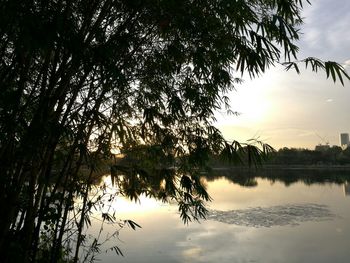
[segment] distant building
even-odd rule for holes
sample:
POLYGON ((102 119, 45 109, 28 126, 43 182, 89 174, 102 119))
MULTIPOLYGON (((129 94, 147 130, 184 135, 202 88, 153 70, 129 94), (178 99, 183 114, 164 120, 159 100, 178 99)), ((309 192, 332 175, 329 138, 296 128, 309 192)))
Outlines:
POLYGON ((329 148, 330 150, 330 145, 328 144, 322 145, 320 144, 315 146, 315 151, 323 152, 328 150, 329 148))
POLYGON ((344 149, 348 147, 349 145, 349 134, 347 133, 341 133, 340 136, 340 146, 344 149))

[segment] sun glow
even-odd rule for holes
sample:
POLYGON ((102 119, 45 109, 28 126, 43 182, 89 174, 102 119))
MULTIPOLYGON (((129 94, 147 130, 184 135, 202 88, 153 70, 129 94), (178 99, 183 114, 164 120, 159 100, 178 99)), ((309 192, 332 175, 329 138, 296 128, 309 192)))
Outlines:
POLYGON ((239 125, 250 126, 258 124, 265 120, 270 115, 271 107, 267 92, 271 86, 271 79, 268 74, 267 76, 264 75, 259 78, 251 80, 248 80, 237 87, 235 91, 230 92, 228 95, 230 102, 231 110, 238 113, 238 116, 232 115, 234 116, 228 115, 223 111, 220 111, 216 113, 217 123, 218 126, 235 125, 239 125))

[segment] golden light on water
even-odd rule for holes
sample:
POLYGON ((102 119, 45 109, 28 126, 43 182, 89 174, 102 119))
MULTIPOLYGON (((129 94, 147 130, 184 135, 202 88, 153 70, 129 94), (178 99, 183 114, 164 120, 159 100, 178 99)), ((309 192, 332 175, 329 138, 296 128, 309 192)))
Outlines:
MULTIPOLYGON (((117 194, 116 198, 112 201, 111 205, 111 209, 115 211, 120 214, 121 213, 135 214, 149 212, 159 209, 163 206, 162 202, 156 200, 145 196, 146 195, 140 195, 138 201, 131 201, 126 197, 122 196, 121 194, 117 194)), ((105 175, 102 179, 101 186, 105 184, 107 195, 113 195, 119 192, 118 188, 112 184, 111 175, 105 175)))

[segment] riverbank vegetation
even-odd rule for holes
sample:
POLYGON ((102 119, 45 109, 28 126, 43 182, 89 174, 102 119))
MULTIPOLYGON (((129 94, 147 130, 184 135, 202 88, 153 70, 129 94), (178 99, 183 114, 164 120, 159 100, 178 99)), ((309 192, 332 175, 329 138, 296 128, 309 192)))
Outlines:
MULTIPOLYGON (((219 1, 99 0, 57 0, 43 1, 1 0, 0 5, 0 212, 0 245, 2 262, 64 262, 93 261, 93 251, 98 253, 98 241, 93 241, 88 251, 82 249, 86 244, 85 230, 89 225, 92 208, 98 206, 106 195, 102 186, 101 193, 94 198, 90 197, 94 174, 99 172, 101 163, 112 158, 113 153, 130 153, 142 155, 142 162, 134 163, 122 171, 131 178, 120 182, 120 193, 135 199, 142 193, 177 200, 183 221, 205 216, 204 202, 210 197, 199 179, 199 172, 211 155, 222 156, 234 163, 260 163, 272 149, 266 144, 242 144, 225 140, 219 130, 213 126, 215 110, 223 108, 230 112, 229 102, 225 94, 241 82, 243 73, 255 78, 270 66, 280 64, 299 73, 299 63, 303 63, 314 71, 325 70, 327 76, 342 83, 349 78, 341 65, 312 58, 298 60, 296 43, 302 21, 300 14, 302 0, 276 1, 219 1), (176 163, 178 169, 169 173, 167 169, 152 169, 161 163, 166 168, 176 160, 181 160, 176 163)), ((100 212, 100 219, 137 227, 132 221, 118 221, 112 214, 100 212)))
POLYGON ((317 150, 302 149, 292 148, 283 148, 276 151, 271 159, 267 164, 286 165, 350 165, 350 148, 343 149, 338 146, 332 146, 321 151, 317 150))
MULTIPOLYGON (((272 151, 267 158, 264 159, 264 166, 267 167, 283 168, 293 167, 302 169, 313 168, 340 168, 347 169, 350 165, 350 147, 343 149, 338 146, 333 146, 331 147, 327 147, 321 150, 313 150, 301 148, 289 148, 285 147, 275 151, 272 151)), ((223 161, 221 157, 212 156, 209 162, 211 167, 218 167, 216 168, 225 167, 232 167, 223 161)))

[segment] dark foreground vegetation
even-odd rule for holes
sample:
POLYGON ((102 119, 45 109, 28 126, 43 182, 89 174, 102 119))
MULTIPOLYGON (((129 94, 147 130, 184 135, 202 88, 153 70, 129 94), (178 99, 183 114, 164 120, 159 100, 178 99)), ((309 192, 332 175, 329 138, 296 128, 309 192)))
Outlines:
MULTIPOLYGON (((178 203, 181 216, 185 222, 205 215, 204 202, 210 199, 198 176, 210 155, 220 156, 232 162, 242 164, 260 163, 271 151, 271 147, 260 143, 253 145, 226 141, 213 124, 213 111, 222 108, 230 111, 226 93, 240 83, 244 73, 252 77, 261 74, 270 66, 280 64, 299 73, 299 63, 303 62, 314 71, 325 70, 327 76, 341 81, 348 76, 339 64, 332 62, 323 62, 315 58, 297 59, 299 31, 302 20, 300 16, 302 0, 258 0, 254 1, 234 0, 173 1, 163 0, 52 0, 42 1, 0 0, 0 248, 1 262, 73 262, 94 261, 100 242, 97 237, 89 243, 84 231, 91 223, 90 217, 93 210, 97 210, 100 220, 113 222, 119 226, 139 227, 133 221, 115 219, 114 213, 104 212, 98 207, 108 206, 119 193, 135 199, 142 193, 164 200, 174 200, 178 203), (112 173, 122 172, 125 176, 118 182, 118 193, 108 194, 102 185, 92 197, 94 175, 99 172, 100 164, 112 159, 112 152, 118 152, 132 156, 134 161, 127 166, 113 166, 112 173), (166 169, 173 165, 176 159, 177 170, 166 169)), ((120 255, 118 246, 110 248, 120 255)))

